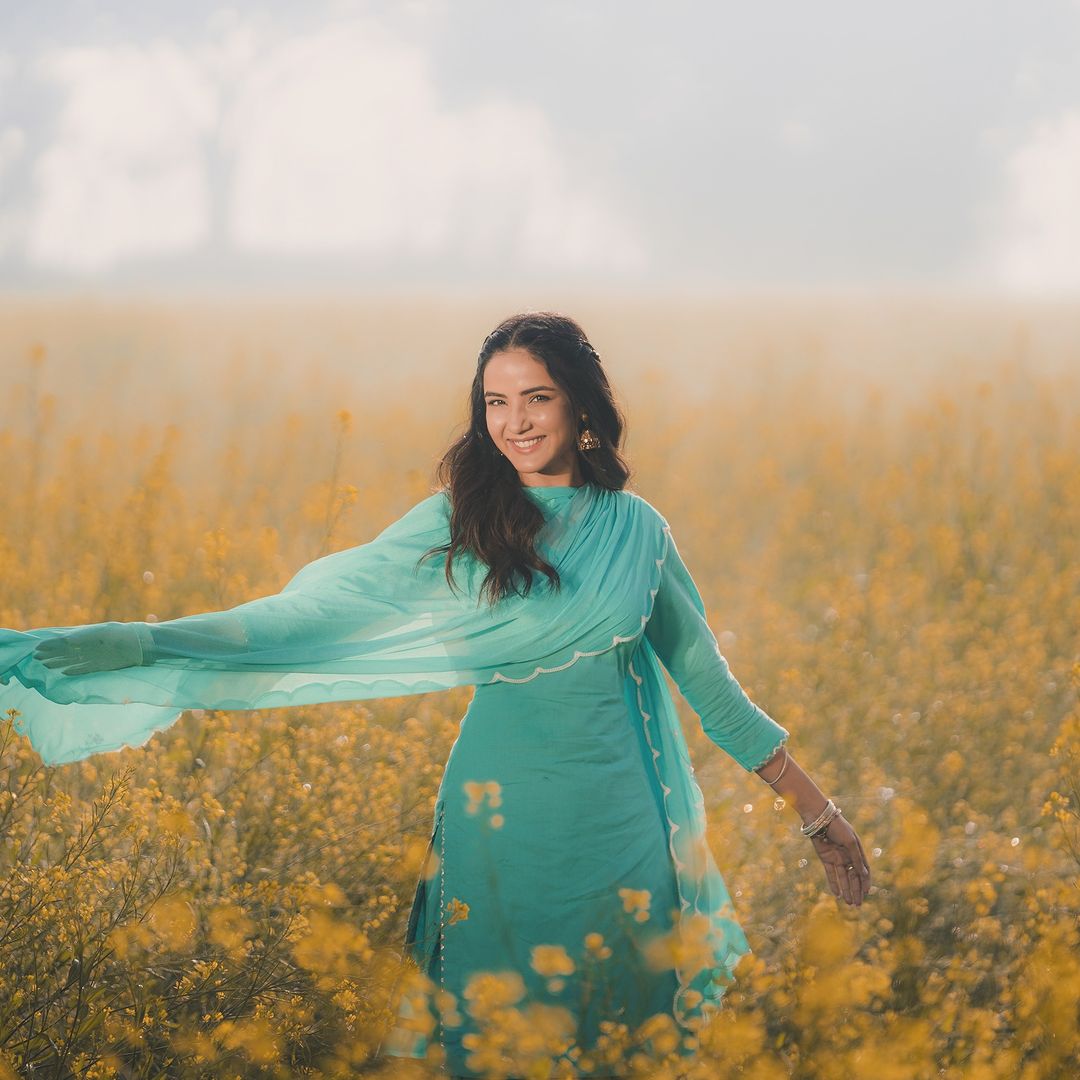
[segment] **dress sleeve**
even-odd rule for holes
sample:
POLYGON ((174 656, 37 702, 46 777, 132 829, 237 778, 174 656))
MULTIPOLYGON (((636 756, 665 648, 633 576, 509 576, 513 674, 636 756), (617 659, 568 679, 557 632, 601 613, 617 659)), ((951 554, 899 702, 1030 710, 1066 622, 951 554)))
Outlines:
POLYGON ((699 592, 677 549, 669 529, 667 550, 652 611, 644 632, 648 641, 690 705, 698 715, 707 736, 749 772, 767 763, 789 736, 789 732, 751 701, 731 672, 706 619, 704 605, 699 592))

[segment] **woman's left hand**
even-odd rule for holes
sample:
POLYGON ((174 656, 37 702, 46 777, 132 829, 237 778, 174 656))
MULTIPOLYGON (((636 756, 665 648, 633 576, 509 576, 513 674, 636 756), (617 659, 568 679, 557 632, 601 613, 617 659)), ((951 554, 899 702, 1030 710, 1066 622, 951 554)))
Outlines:
POLYGON ((141 665, 143 656, 138 634, 133 623, 114 623, 77 629, 45 639, 37 645, 32 655, 45 667, 57 670, 65 676, 112 670, 141 665))
POLYGON ((831 820, 825 833, 815 836, 811 841, 824 866, 829 886, 835 897, 843 896, 846 903, 859 906, 869 891, 870 881, 870 871, 860 839, 851 825, 840 813, 831 820))

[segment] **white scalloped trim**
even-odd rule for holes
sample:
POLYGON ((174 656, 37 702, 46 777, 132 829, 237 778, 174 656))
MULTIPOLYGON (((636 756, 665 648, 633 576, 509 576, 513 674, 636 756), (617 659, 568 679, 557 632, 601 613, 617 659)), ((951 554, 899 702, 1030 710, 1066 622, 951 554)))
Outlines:
MULTIPOLYGON (((683 873, 687 865, 679 859, 674 842, 676 833, 682 828, 671 816, 667 803, 672 789, 664 783, 658 763, 662 753, 655 747, 650 731, 650 723, 654 717, 645 709, 641 693, 643 679, 634 669, 632 659, 628 665, 628 670, 636 685, 636 699, 642 722, 642 729, 651 754, 653 767, 663 794, 663 808, 667 826, 669 854, 676 872, 675 878, 680 906, 680 918, 693 905, 683 892, 683 873)), ((689 1015, 681 1000, 692 987, 693 977, 688 978, 684 968, 676 964, 675 969, 677 984, 672 1003, 673 1016, 686 1028, 690 1030, 689 1015)), ((699 1016, 706 1021, 715 1010, 715 1006, 706 999, 699 1004, 699 1016)), ((656 562, 660 569, 666 559, 670 542, 670 527, 664 524, 665 542, 663 557, 656 562)), ((699 813, 704 814, 704 799, 699 787, 695 783, 694 788, 696 792, 695 807, 699 813)), ((656 589, 651 591, 650 615, 659 587, 659 580, 656 589)), ((692 776, 694 771, 691 762, 687 759, 684 764, 692 776)))
MULTIPOLYGON (((663 783, 657 761, 662 754, 654 746, 649 730, 649 723, 652 718, 651 714, 645 711, 641 697, 642 678, 635 672, 632 661, 629 665, 629 673, 635 681, 639 713, 642 719, 643 729, 652 757, 652 764, 663 793, 663 807, 667 824, 668 846, 671 859, 676 871, 675 878, 680 904, 680 917, 690 906, 690 902, 684 896, 681 883, 681 873, 685 866, 678 858, 674 843, 674 837, 680 826, 672 819, 668 810, 667 801, 672 789, 663 783)), ((672 1005, 673 1013, 684 1026, 686 1026, 685 1015, 679 1000, 689 987, 689 982, 685 977, 682 970, 676 963, 675 968, 678 985, 674 995, 672 1005)))
POLYGON ((756 764, 750 767, 748 771, 755 771, 765 765, 789 740, 790 734, 783 735, 767 754, 756 764))
POLYGON ((610 644, 597 650, 583 652, 575 650, 572 658, 563 664, 548 668, 537 666, 531 675, 520 678, 508 677, 497 671, 484 685, 489 685, 499 681, 518 684, 525 683, 543 674, 565 670, 582 658, 600 655, 609 651, 621 643, 637 640, 642 634, 651 615, 659 587, 663 564, 666 559, 670 541, 670 528, 666 523, 661 527, 664 538, 664 547, 660 558, 655 560, 656 576, 655 587, 650 588, 649 610, 641 616, 641 625, 636 632, 628 636, 614 635, 610 644))

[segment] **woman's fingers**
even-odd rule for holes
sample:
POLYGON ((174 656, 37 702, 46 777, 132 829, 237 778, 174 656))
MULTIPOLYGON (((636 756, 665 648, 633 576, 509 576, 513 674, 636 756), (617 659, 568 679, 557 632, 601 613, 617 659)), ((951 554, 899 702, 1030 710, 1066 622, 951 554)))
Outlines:
POLYGON ((839 867, 838 872, 841 884, 843 898, 846 903, 851 904, 854 902, 851 876, 847 869, 845 857, 845 862, 839 867))
POLYGON ((75 650, 69 648, 62 651, 55 652, 47 658, 40 661, 43 666, 53 669, 65 667, 76 662, 80 659, 80 654, 75 650))
POLYGON ((818 851, 825 868, 829 886, 835 897, 842 897, 847 904, 861 904, 865 891, 864 875, 860 869, 861 855, 855 852, 854 845, 826 840, 818 851))
POLYGON ((70 653, 70 647, 64 642, 62 638, 53 638, 39 643, 35 648, 32 654, 33 658, 42 661, 70 653))
POLYGON ((840 888, 836 870, 832 863, 825 861, 824 864, 827 881, 830 889, 834 896, 839 897, 840 893, 840 888))
POLYGON ((856 904, 861 904, 868 891, 870 875, 857 835, 853 844, 849 845, 846 851, 847 857, 845 865, 851 867, 846 873, 851 882, 856 904))
POLYGON ((69 666, 75 663, 78 657, 78 650, 74 648, 64 636, 58 636, 41 642, 34 649, 32 657, 37 660, 45 667, 65 675, 72 674, 72 670, 68 670, 69 666))
POLYGON ((855 839, 858 846, 863 865, 865 869, 866 882, 869 883, 870 875, 870 871, 868 859, 866 857, 864 848, 858 835, 856 833, 855 839))
POLYGON ((853 833, 852 858, 848 861, 854 865, 854 870, 851 875, 856 883, 860 903, 868 895, 871 877, 869 865, 860 839, 857 833, 853 833))
POLYGON ((844 874, 849 886, 851 902, 857 905, 861 904, 863 897, 862 862, 862 856, 854 843, 844 846, 844 874))
POLYGON ((74 661, 74 655, 66 652, 65 654, 52 657, 52 658, 41 661, 42 665, 50 669, 63 668, 74 661))
POLYGON ((851 886, 848 874, 846 870, 846 855, 842 846, 823 837, 816 848, 824 866, 828 883, 834 896, 843 898, 846 902, 851 903, 851 886))

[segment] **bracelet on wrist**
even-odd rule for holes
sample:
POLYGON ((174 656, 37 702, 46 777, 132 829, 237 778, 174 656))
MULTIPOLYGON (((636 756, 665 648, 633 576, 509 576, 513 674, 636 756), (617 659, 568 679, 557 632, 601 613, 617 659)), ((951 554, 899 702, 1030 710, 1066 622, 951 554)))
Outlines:
POLYGON ((816 818, 800 827, 801 834, 812 839, 826 832, 831 821, 842 813, 841 809, 834 804, 832 800, 828 799, 825 807, 816 818))

